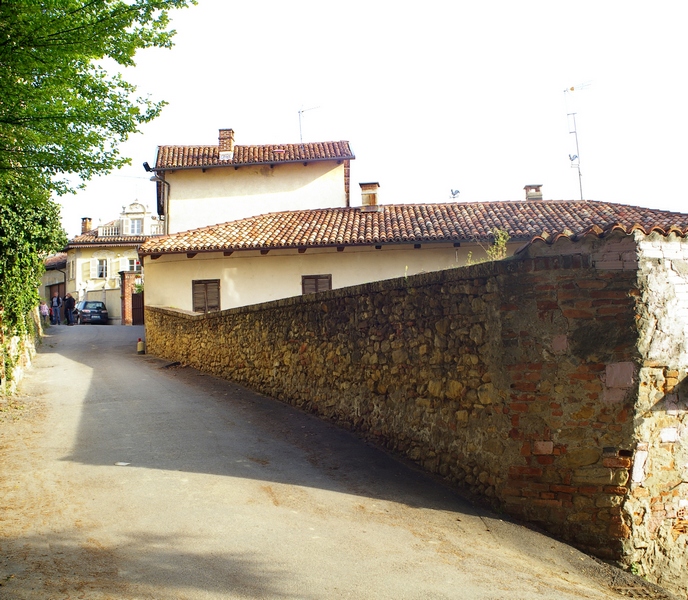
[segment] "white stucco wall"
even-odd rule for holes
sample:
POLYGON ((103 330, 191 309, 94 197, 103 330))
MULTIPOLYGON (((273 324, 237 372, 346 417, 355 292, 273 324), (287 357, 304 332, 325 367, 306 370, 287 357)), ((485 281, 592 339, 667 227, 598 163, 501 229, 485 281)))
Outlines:
POLYGON ((328 162, 277 165, 271 169, 269 165, 221 168, 182 170, 166 173, 166 180, 169 184, 169 196, 167 209, 169 234, 262 214, 287 210, 343 207, 347 205, 344 183, 344 165, 328 162))
MULTIPOLYGON (((456 248, 448 244, 439 247, 385 246, 379 250, 372 248, 352 249, 347 247, 342 253, 334 249, 309 250, 301 255, 295 250, 271 251, 267 256, 256 252, 236 252, 227 258, 221 253, 200 253, 190 259, 184 254, 162 256, 155 260, 145 256, 145 303, 150 306, 165 306, 192 311, 192 280, 220 279, 221 309, 225 309, 254 304, 302 294, 301 275, 332 275, 333 289, 369 282, 462 266, 466 264, 468 252, 472 252, 474 261, 485 255, 479 246, 466 245, 456 248)), ((510 255, 521 244, 513 244, 509 248, 510 255)))

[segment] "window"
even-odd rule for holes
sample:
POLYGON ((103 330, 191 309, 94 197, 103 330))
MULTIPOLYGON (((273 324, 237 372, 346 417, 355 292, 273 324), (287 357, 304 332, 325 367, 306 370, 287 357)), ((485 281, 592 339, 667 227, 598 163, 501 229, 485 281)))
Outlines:
POLYGON ((97 277, 100 278, 107 278, 107 259, 98 259, 97 268, 97 277))
POLYGON ((220 310, 220 280, 192 280, 193 312, 212 312, 220 310))
POLYGON ((142 234, 143 230, 143 219, 131 219, 130 224, 130 234, 134 235, 138 235, 142 234))
POLYGON ((302 294, 308 294, 315 293, 332 289, 332 275, 304 275, 302 278, 302 294))
POLYGON ((131 271, 136 271, 140 270, 140 264, 138 260, 136 259, 129 259, 128 262, 128 270, 131 271))
POLYGON ((74 260, 70 260, 67 264, 67 277, 70 281, 71 280, 75 278, 75 262, 74 260))

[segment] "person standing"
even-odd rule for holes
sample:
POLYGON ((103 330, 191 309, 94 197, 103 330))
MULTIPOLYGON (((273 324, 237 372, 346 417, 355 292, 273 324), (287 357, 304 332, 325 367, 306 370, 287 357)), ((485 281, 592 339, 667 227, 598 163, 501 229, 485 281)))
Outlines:
POLYGON ((67 325, 74 325, 74 311, 76 302, 70 293, 67 293, 65 297, 64 304, 64 309, 67 320, 67 325))
POLYGON ((45 301, 41 300, 39 309, 43 326, 47 326, 49 321, 50 309, 45 301))
POLYGON ((60 315, 62 304, 62 300, 59 296, 58 292, 55 292, 51 300, 51 323, 54 325, 59 325, 61 319, 60 315))

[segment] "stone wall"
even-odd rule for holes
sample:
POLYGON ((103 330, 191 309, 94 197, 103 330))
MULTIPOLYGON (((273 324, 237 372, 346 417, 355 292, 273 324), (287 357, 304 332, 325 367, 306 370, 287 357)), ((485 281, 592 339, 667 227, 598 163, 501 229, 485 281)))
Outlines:
POLYGON ((16 391, 18 385, 23 378, 26 371, 30 366, 36 351, 36 347, 42 335, 42 325, 37 307, 25 316, 29 332, 23 335, 6 335, 2 323, 0 310, 0 396, 12 396, 16 391))
MULTIPOLYGON (((670 408, 649 415, 639 399, 651 388, 654 408, 685 373, 685 363, 647 365, 643 330, 656 310, 647 303, 654 297, 653 271, 642 257, 640 237, 614 234, 604 239, 593 237, 574 243, 566 239, 554 245, 536 244, 515 259, 387 281, 205 315, 146 307, 147 351, 238 382, 357 430, 509 513, 529 521, 601 557, 635 565, 652 579, 661 580, 656 567, 677 561, 688 537, 676 520, 653 530, 660 504, 675 507, 678 515, 685 493, 680 484, 664 498, 661 491, 668 476, 677 483, 682 476, 676 461, 685 460, 678 392, 670 408), (641 483, 635 477, 656 462, 662 480, 644 475, 641 483), (648 417, 656 421, 642 437, 648 417)), ((662 348, 681 341, 681 333, 673 332, 662 348)), ((679 589, 681 575, 662 581, 679 589)))

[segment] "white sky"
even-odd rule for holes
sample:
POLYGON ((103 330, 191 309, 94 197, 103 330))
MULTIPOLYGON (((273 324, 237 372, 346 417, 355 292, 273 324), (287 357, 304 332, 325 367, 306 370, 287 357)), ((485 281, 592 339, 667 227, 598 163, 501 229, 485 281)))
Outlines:
POLYGON ((133 166, 91 182, 83 193, 63 198, 63 223, 70 237, 79 233, 81 216, 105 222, 117 218, 122 206, 138 200, 155 209, 155 188, 141 164, 154 164, 158 144, 216 144, 219 128, 233 128, 237 145, 299 142, 299 109, 309 109, 302 116, 303 141, 349 140, 357 160, 352 161, 352 204, 359 204, 359 182, 380 181, 382 203, 424 203, 449 201, 451 188, 460 190, 458 201, 521 200, 524 184, 542 184, 545 199, 580 199, 579 182, 568 156, 575 153, 575 136, 569 133, 567 113, 576 111, 584 198, 688 212, 685 172, 688 161, 688 109, 686 105, 688 44, 685 26, 688 9, 683 1, 650 2, 605 0, 568 2, 522 0, 394 3, 375 0, 341 2, 270 0, 258 2, 200 0, 198 5, 172 14, 176 36, 173 50, 149 50, 139 54, 137 67, 124 73, 126 78, 140 87, 138 92, 169 101, 162 115, 122 147, 133 166), (586 88, 565 94, 563 89, 589 82, 586 88))

